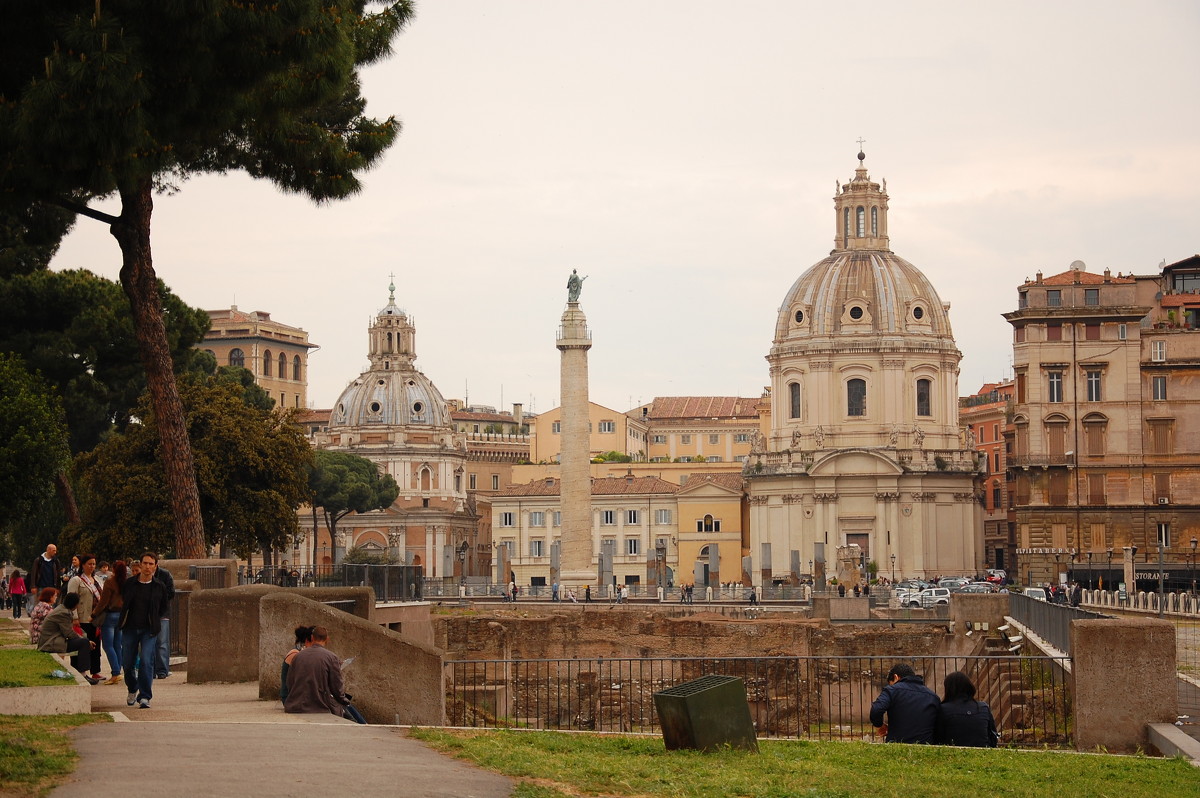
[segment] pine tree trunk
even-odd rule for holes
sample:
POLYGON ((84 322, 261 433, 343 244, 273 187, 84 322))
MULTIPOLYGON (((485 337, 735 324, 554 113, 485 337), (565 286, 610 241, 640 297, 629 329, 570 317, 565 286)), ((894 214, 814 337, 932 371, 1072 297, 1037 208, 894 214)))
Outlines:
POLYGON ((72 485, 65 471, 59 471, 55 476, 55 488, 63 507, 68 524, 77 528, 81 522, 78 507, 72 485))
POLYGON ((121 188, 122 218, 110 228, 122 251, 121 284, 131 304, 135 332, 160 436, 162 464, 175 525, 175 557, 189 559, 205 558, 207 554, 192 452, 183 409, 176 383, 163 319, 156 275, 153 268, 150 241, 150 224, 153 205, 151 180, 145 179, 132 188, 121 188))

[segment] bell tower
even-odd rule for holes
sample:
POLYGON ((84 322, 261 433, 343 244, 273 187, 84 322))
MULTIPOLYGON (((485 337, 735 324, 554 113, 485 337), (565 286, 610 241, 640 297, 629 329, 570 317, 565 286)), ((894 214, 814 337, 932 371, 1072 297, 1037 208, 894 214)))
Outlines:
POLYGON ((389 301, 387 306, 379 312, 369 331, 369 358, 372 368, 386 370, 403 370, 412 368, 416 356, 415 349, 415 328, 404 311, 395 304, 395 287, 394 280, 389 285, 389 301))
POLYGON ((847 184, 839 184, 835 197, 836 231, 834 252, 850 250, 875 250, 890 251, 887 229, 888 197, 886 191, 886 179, 882 185, 871 181, 864 164, 865 155, 861 148, 862 140, 860 139, 859 163, 853 179, 847 184))

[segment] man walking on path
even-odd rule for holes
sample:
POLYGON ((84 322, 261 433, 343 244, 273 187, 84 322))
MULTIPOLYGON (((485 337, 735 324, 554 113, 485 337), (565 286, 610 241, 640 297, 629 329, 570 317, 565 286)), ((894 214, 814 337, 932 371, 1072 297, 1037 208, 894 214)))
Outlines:
POLYGON ((155 572, 155 579, 163 584, 166 589, 167 599, 161 619, 157 645, 157 653, 155 663, 155 679, 164 679, 170 676, 170 619, 175 593, 173 578, 168 569, 159 567, 155 572))
MULTIPOLYGON (((289 713, 312 714, 328 713, 340 717, 347 713, 350 708, 350 698, 343 692, 342 665, 340 658, 327 649, 329 630, 323 626, 315 626, 312 631, 312 645, 296 654, 288 671, 287 682, 288 692, 284 710, 289 713)), ((355 709, 352 716, 358 723, 365 723, 355 709)))
POLYGON ((157 555, 147 551, 140 559, 140 571, 136 578, 127 579, 122 589, 123 607, 119 624, 123 637, 123 666, 125 682, 128 691, 127 706, 136 704, 143 709, 150 707, 159 632, 162 625, 161 620, 170 606, 164 582, 155 579, 158 561, 157 555))
POLYGON ((51 587, 60 590, 61 567, 57 559, 57 545, 49 543, 44 553, 36 558, 30 571, 28 584, 27 611, 31 612, 37 596, 43 587, 51 587))
POLYGON ((923 677, 917 676, 909 664, 898 663, 888 672, 888 684, 873 703, 870 712, 870 720, 886 737, 887 742, 916 743, 933 744, 935 727, 939 712, 940 701, 935 693, 924 685, 923 677), (887 724, 883 723, 886 712, 887 724))

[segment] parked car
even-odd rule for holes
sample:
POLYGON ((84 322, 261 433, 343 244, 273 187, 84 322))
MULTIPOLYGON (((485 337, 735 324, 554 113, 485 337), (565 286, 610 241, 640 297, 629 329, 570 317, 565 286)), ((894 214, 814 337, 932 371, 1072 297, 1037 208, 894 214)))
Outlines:
POLYGON ((1001 569, 988 569, 987 574, 987 581, 996 584, 1004 584, 1007 579, 1007 574, 1005 570, 1001 569))
POLYGON ((928 608, 940 605, 948 605, 950 600, 951 593, 948 588, 936 587, 926 589, 915 595, 911 594, 904 598, 904 602, 908 607, 915 608, 928 608))
POLYGON ((968 593, 993 593, 997 591, 997 586, 989 582, 971 582, 958 590, 957 592, 968 593))
POLYGON ((1047 596, 1046 591, 1042 588, 1033 587, 1027 588, 1023 591, 1024 595, 1037 600, 1043 601, 1047 601, 1047 596))
POLYGON ((949 589, 953 592, 960 590, 972 581, 964 577, 949 577, 940 579, 937 586, 949 589))

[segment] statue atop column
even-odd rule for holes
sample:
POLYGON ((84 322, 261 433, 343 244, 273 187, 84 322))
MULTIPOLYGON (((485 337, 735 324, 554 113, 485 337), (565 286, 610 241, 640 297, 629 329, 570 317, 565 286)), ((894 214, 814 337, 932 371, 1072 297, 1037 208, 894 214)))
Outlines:
POLYGON ((568 295, 568 301, 572 303, 578 302, 582 287, 583 282, 587 277, 581 277, 577 274, 577 270, 573 269, 567 283, 568 295))

